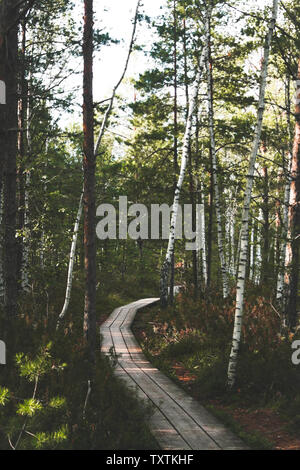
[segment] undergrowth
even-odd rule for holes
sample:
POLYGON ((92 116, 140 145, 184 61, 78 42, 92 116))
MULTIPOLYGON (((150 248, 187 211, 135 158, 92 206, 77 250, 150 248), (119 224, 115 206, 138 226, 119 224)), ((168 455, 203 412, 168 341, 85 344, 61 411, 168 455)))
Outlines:
MULTIPOLYGON (((6 333, 7 353, 7 364, 0 369, 0 450, 21 449, 105 450, 155 449, 159 448, 148 428, 148 422, 152 412, 152 407, 138 399, 137 395, 128 389, 113 373, 113 361, 100 353, 100 337, 99 335, 94 379, 85 412, 84 408, 88 387, 88 362, 86 358, 86 346, 83 339, 81 302, 77 301, 82 295, 81 286, 75 285, 71 305, 61 331, 55 332, 58 308, 64 298, 56 299, 57 307, 55 312, 55 302, 51 301, 51 307, 46 316, 41 307, 42 302, 33 303, 31 298, 23 299, 19 317, 10 324, 10 331, 6 333)), ((119 296, 108 296, 107 301, 99 303, 98 325, 102 316, 109 315, 113 308, 127 301, 119 296)), ((7 326, 3 312, 0 311, 0 332, 7 326)))

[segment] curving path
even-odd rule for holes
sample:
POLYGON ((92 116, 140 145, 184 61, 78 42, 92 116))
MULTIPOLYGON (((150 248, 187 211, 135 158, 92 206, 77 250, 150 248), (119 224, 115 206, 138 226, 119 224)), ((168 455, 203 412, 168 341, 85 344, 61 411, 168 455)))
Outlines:
POLYGON ((127 386, 136 391, 140 398, 152 402, 154 406, 154 413, 150 422, 150 428, 162 450, 236 450, 247 449, 245 444, 222 424, 194 399, 157 369, 146 359, 130 328, 136 314, 139 309, 155 303, 160 299, 151 298, 137 301, 125 306, 115 309, 108 319, 103 323, 100 329, 102 337, 102 351, 109 356, 112 347, 119 357, 115 370, 116 375, 126 382, 127 386))

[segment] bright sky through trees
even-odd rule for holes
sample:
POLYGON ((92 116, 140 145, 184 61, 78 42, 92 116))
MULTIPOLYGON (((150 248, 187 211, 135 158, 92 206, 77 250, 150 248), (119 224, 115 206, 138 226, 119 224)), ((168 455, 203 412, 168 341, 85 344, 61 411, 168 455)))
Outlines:
MULTIPOLYGON (((109 32, 111 37, 123 41, 120 45, 114 45, 104 48, 97 56, 95 63, 95 100, 100 99, 110 93, 113 85, 118 80, 123 68, 126 55, 128 51, 128 42, 132 33, 132 20, 136 6, 136 0, 106 0, 96 3, 96 17, 98 20, 98 26, 102 23, 105 30, 109 32), (104 12, 103 3, 106 11, 104 12)), ((144 70, 146 66, 146 60, 143 53, 135 53, 132 57, 127 77, 130 77, 144 70)), ((166 0, 144 0, 144 12, 152 18, 161 14, 161 8, 166 4, 166 0)), ((143 25, 139 25, 138 32, 138 41, 147 45, 152 33, 143 25)))
MULTIPOLYGON (((111 96, 112 89, 115 84, 120 78, 128 52, 128 47, 132 31, 132 22, 136 6, 136 0, 103 0, 95 3, 95 27, 101 29, 104 33, 108 32, 112 38, 121 42, 117 44, 110 44, 101 48, 101 51, 95 54, 94 67, 94 98, 95 102, 100 101, 111 96)), ((136 77, 146 69, 149 65, 149 57, 145 57, 144 52, 139 52, 135 51, 131 56, 128 70, 124 81, 120 87, 119 94, 127 96, 130 100, 133 96, 133 88, 126 83, 126 78, 131 78, 136 77)), ((81 74, 77 76, 72 76, 66 83, 66 89, 73 89, 76 85, 78 88, 78 106, 74 109, 75 113, 70 115, 63 115, 61 120, 63 125, 69 126, 70 123, 78 122, 80 118, 82 100, 81 81, 81 74)), ((137 43, 144 45, 143 51, 149 50, 153 41, 154 28, 149 28, 143 23, 139 23, 137 31, 137 43)), ((145 0, 141 11, 152 19, 160 15, 164 6, 166 5, 166 0, 145 0)), ((78 5, 76 12, 78 16, 78 23, 82 18, 82 7, 78 5)), ((81 64, 78 60, 76 70, 81 70, 81 64)))

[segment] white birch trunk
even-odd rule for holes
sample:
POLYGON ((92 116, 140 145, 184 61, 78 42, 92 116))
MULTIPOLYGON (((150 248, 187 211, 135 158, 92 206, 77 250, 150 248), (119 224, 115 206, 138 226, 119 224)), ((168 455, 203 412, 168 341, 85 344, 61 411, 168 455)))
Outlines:
MULTIPOLYGON (((213 89, 213 84, 212 65, 207 56, 207 95, 209 124, 210 138, 212 157, 213 187, 214 185, 215 205, 217 229, 218 247, 221 270, 222 278, 223 298, 228 297, 229 291, 228 277, 225 258, 223 236, 221 208, 217 172, 217 161, 214 127, 213 89)), ((210 27, 208 27, 206 39, 206 47, 209 51, 210 35, 210 27)), ((211 11, 208 12, 209 24, 210 24, 211 11)))
MULTIPOLYGON (((23 291, 29 291, 29 226, 30 222, 29 213, 29 188, 31 177, 30 171, 27 171, 25 181, 25 197, 24 220, 23 250, 22 256, 21 277, 21 286, 23 291)), ((31 116, 31 85, 32 75, 31 71, 29 75, 28 86, 28 92, 27 115, 27 132, 26 130, 27 148, 28 156, 30 156, 32 149, 32 144, 30 124, 31 116)))
POLYGON ((253 224, 251 232, 251 238, 250 257, 250 280, 253 281, 254 281, 255 271, 255 245, 254 247, 255 238, 254 240, 255 234, 255 227, 253 224))
POLYGON ((200 216, 201 238, 201 242, 200 253, 202 265, 202 273, 205 286, 207 286, 207 282, 208 278, 207 273, 207 267, 206 246, 206 235, 205 226, 206 228, 205 221, 205 209, 204 198, 203 193, 201 197, 202 203, 200 207, 200 216))
MULTIPOLYGON (((197 255, 198 265, 202 270, 202 275, 205 287, 207 284, 207 268, 206 251, 205 228, 205 207, 203 203, 198 205, 198 210, 196 216, 197 218, 196 223, 199 228, 200 236, 197 240, 197 255)), ((198 276, 200 273, 200 268, 198 271, 198 276)))
POLYGON ((282 232, 282 243, 280 249, 280 257, 278 277, 277 284, 277 293, 276 295, 277 301, 283 304, 284 299, 285 283, 284 281, 286 268, 289 266, 289 258, 288 260, 289 252, 288 248, 289 220, 289 213, 291 189, 292 177, 291 179, 292 161, 293 156, 292 151, 291 127, 290 92, 290 81, 288 81, 287 88, 287 100, 288 116, 287 120, 289 140, 289 155, 287 168, 285 168, 286 173, 287 172, 285 189, 283 209, 282 232))
POLYGON ((60 324, 64 318, 68 309, 70 301, 71 295, 73 276, 73 271, 75 259, 77 242, 80 222, 82 216, 83 208, 83 191, 80 198, 79 206, 75 223, 74 228, 72 241, 70 253, 68 273, 67 280, 67 285, 64 305, 57 322, 57 329, 59 328, 60 324))
POLYGON ((239 261, 239 266, 237 288, 235 318, 232 345, 228 368, 228 384, 229 390, 233 388, 236 382, 237 364, 241 339, 243 315, 244 311, 244 301, 245 283, 247 259, 248 255, 249 233, 249 219, 252 191, 256 159, 260 144, 265 106, 265 98, 267 83, 268 68, 270 55, 271 43, 276 23, 278 11, 278 0, 273 0, 272 17, 269 28, 264 49, 264 59, 262 65, 259 103, 256 130, 254 139, 252 152, 249 164, 249 170, 247 178, 242 221, 241 238, 241 249, 239 261))
POLYGON ((230 276, 235 277, 236 273, 235 262, 235 228, 236 208, 236 204, 234 201, 234 196, 232 191, 229 191, 228 194, 229 201, 228 206, 226 210, 225 230, 225 234, 227 247, 227 255, 226 264, 228 268, 228 272, 230 276))
MULTIPOLYGON (((174 250, 175 236, 178 209, 181 191, 185 176, 188 160, 191 136, 193 116, 196 109, 199 88, 206 57, 207 55, 207 47, 205 46, 202 51, 199 68, 193 89, 191 95, 189 106, 189 111, 187 119, 183 145, 180 173, 175 191, 171 217, 171 222, 168 246, 165 260, 163 264, 161 272, 160 287, 161 302, 162 306, 166 306, 168 302, 168 282, 170 266, 171 266, 172 254, 174 250)), ((207 24, 205 28, 209 28, 207 24)))
POLYGON ((261 281, 262 260, 262 241, 261 228, 263 224, 263 214, 262 209, 259 209, 258 220, 257 242, 256 249, 256 263, 255 268, 256 272, 255 279, 256 284, 259 284, 261 281))
POLYGON ((26 174, 25 187, 25 202, 24 221, 24 225, 23 248, 22 268, 21 277, 21 286, 24 291, 29 291, 29 275, 28 271, 29 267, 29 222, 30 222, 29 215, 29 187, 31 176, 30 172, 28 170, 26 174))
POLYGON ((230 233, 231 253, 230 272, 230 273, 232 277, 234 277, 236 272, 235 250, 235 223, 236 211, 233 212, 232 217, 230 229, 230 233))

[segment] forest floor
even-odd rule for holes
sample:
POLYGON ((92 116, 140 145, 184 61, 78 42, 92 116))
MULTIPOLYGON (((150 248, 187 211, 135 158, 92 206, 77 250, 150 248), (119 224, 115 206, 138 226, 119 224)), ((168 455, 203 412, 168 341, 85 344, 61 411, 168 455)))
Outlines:
MULTIPOLYGON (((226 415, 235 421, 236 423, 243 431, 252 435, 259 433, 269 446, 274 450, 300 450, 300 436, 297 436, 293 433, 286 431, 289 426, 289 421, 281 416, 278 411, 268 408, 264 408, 253 410, 239 406, 234 408, 230 405, 224 403, 220 400, 209 400, 205 403, 212 411, 216 410, 220 419, 225 418, 226 422, 226 415)), ((179 363, 174 360, 173 369, 179 381, 189 393, 192 396, 196 399, 199 399, 198 388, 198 384, 195 384, 195 377, 185 368, 179 363)))
MULTIPOLYGON (((279 397, 278 401, 271 399, 262 400, 253 393, 252 398, 248 391, 238 389, 232 398, 225 392, 214 393, 213 386, 210 393, 208 384, 203 394, 202 386, 205 381, 199 371, 203 367, 209 369, 205 363, 207 359, 197 351, 197 358, 199 365, 195 359, 195 345, 191 344, 189 352, 187 338, 176 325, 176 319, 170 327, 170 313, 163 314, 159 309, 150 309, 142 310, 138 315, 133 326, 134 332, 148 359, 176 382, 180 384, 187 392, 205 406, 244 440, 253 449, 292 450, 300 450, 300 436, 297 418, 295 423, 292 416, 285 413, 284 406, 285 400, 293 402, 278 391, 274 394, 279 397)), ((191 329, 192 322, 190 310, 187 330, 191 329)), ((207 355, 210 362, 214 353, 210 350, 207 355)), ((178 318, 183 316, 179 306, 178 318)), ((298 404, 294 415, 298 415, 298 404)), ((182 325, 182 317, 178 322, 182 325)), ((195 332, 191 331, 192 338, 195 332)), ((286 378, 282 377, 283 383, 286 378)))

